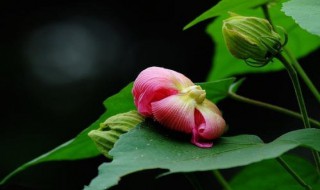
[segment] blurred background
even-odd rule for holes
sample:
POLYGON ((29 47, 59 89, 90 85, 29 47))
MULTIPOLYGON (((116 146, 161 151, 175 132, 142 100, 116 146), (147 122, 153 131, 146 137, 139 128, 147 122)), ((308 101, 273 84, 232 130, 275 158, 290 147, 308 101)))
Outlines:
MULTIPOLYGON (((0 179, 20 165, 50 150, 74 137, 93 122, 105 111, 102 102, 108 97, 116 93, 135 78, 140 71, 149 66, 161 66, 181 72, 195 82, 204 82, 210 68, 214 49, 214 45, 209 37, 204 31, 206 26, 210 21, 205 21, 186 31, 181 30, 191 20, 218 2, 209 0, 196 1, 170 0, 164 1, 110 1, 53 1, 0 1, 0 21, 1 25, 0 36, 1 60, 0 69, 2 100, 0 138, 0 179)), ((106 158, 100 157, 72 162, 51 162, 32 167, 11 179, 4 189, 80 189, 97 175, 97 168, 106 158)), ((277 137, 286 131, 298 126, 299 121, 273 112, 234 101, 226 98, 218 106, 223 111, 230 128, 227 135, 243 133, 257 134, 267 142, 277 137), (275 120, 278 126, 273 126, 275 120)), ((247 79, 238 93, 257 99, 262 100, 296 110, 298 109, 290 80, 286 72, 282 71, 260 75, 246 75, 247 79)), ((151 186, 155 189, 162 189, 173 183, 179 184, 186 189, 191 189, 186 179, 176 174, 153 181, 153 177, 158 171, 148 171, 131 175, 115 189, 136 187, 142 189, 151 186), (139 179, 136 183, 133 179, 139 179)), ((319 81, 319 50, 302 59, 304 69, 313 81, 319 81)), ((303 84, 307 103, 311 116, 320 119, 319 109, 312 95, 303 84)), ((233 171, 224 171, 230 178, 233 171)), ((218 186, 214 180, 209 186, 218 186)), ((202 173, 204 180, 208 175, 202 173)), ((319 89, 319 83, 315 83, 319 89)))

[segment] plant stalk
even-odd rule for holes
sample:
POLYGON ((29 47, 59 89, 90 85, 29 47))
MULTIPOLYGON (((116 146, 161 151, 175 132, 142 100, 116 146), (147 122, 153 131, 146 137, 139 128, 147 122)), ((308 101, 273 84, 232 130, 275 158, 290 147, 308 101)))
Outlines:
POLYGON ((269 22, 273 28, 275 28, 272 22, 269 11, 268 7, 268 3, 266 3, 262 5, 262 10, 265 17, 269 22))
POLYGON ((276 158, 276 159, 283 167, 299 184, 307 190, 312 190, 312 187, 305 183, 301 177, 284 161, 286 160, 284 160, 280 157, 276 158))
MULTIPOLYGON (((238 101, 250 104, 261 107, 265 108, 281 113, 300 119, 302 119, 302 115, 298 113, 288 109, 278 106, 264 102, 256 100, 239 95, 235 93, 233 89, 234 85, 231 85, 228 91, 228 93, 229 97, 238 101)), ((310 118, 308 118, 309 122, 315 126, 315 127, 320 128, 320 122, 317 121, 317 120, 310 118)))
MULTIPOLYGON (((184 173, 184 175, 186 178, 188 180, 195 190, 204 190, 204 187, 202 186, 200 182, 197 178, 197 174, 192 172, 188 173, 184 173)), ((228 183, 223 176, 219 171, 220 170, 213 170, 213 173, 217 180, 222 186, 224 189, 225 190, 232 190, 231 186, 228 183)))
POLYGON ((296 58, 295 58, 289 50, 288 48, 284 48, 284 51, 290 60, 293 66, 296 70, 305 83, 317 100, 320 104, 320 94, 319 92, 313 83, 307 75, 303 69, 300 65, 296 58))
MULTIPOLYGON (((294 88, 297 98, 299 106, 303 119, 304 127, 306 128, 310 128, 310 124, 308 120, 308 116, 306 107, 304 101, 300 85, 298 76, 296 71, 292 64, 288 62, 284 56, 280 53, 276 56, 277 60, 278 58, 288 72, 293 84, 294 88)), ((268 9, 267 4, 263 4, 265 5, 262 5, 263 12, 266 18, 273 27, 274 28, 275 28, 273 24, 272 23, 270 15, 268 9)), ((292 60, 293 56, 290 56, 291 58, 292 60)))
MULTIPOLYGON (((304 101, 301 88, 299 83, 299 79, 296 71, 294 67, 288 62, 284 56, 280 53, 277 57, 283 64, 284 66, 287 70, 292 81, 297 98, 299 106, 303 119, 304 127, 306 128, 310 128, 310 123, 309 123, 307 111, 304 101)), ((312 150, 312 152, 315 162, 318 174, 320 174, 320 159, 319 152, 312 150)))
MULTIPOLYGON (((302 79, 315 97, 320 104, 320 93, 315 86, 303 69, 300 65, 296 58, 295 58, 291 52, 288 48, 284 47, 283 49, 286 54, 290 60, 293 66, 296 70, 302 79)), ((273 24, 272 19, 271 19, 268 7, 268 4, 263 4, 262 6, 262 10, 265 17, 269 22, 273 28, 275 31, 276 29, 276 28, 273 24)))
POLYGON ((231 186, 230 186, 226 180, 220 172, 219 170, 214 170, 213 173, 216 178, 220 184, 221 184, 224 189, 225 190, 232 190, 231 186))
POLYGON ((190 183, 195 190, 204 190, 201 184, 197 178, 194 173, 190 172, 192 173, 184 173, 184 175, 186 178, 190 183))
POLYGON ((299 80, 297 73, 295 69, 285 58, 282 54, 278 54, 277 58, 280 60, 288 72, 292 82, 296 95, 301 114, 302 114, 304 126, 306 128, 310 128, 310 124, 308 118, 307 110, 305 104, 302 92, 300 85, 299 80))

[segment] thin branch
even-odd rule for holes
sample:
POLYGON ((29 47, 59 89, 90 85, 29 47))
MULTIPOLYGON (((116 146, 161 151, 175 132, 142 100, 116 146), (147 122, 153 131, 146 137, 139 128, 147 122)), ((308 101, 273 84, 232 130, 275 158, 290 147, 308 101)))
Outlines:
POLYGON ((302 178, 287 164, 287 162, 280 157, 279 157, 276 159, 284 168, 298 183, 307 190, 312 190, 311 186, 310 186, 304 182, 302 178))
POLYGON ((213 173, 218 181, 222 186, 225 190, 232 190, 231 186, 230 186, 226 180, 220 172, 219 170, 214 170, 213 173))
MULTIPOLYGON (((298 119, 302 119, 302 115, 298 113, 288 109, 278 106, 260 101, 252 99, 239 95, 234 92, 235 85, 231 85, 228 92, 229 97, 230 97, 238 101, 251 104, 257 106, 265 108, 281 113, 285 114, 289 116, 294 117, 298 119)), ((317 120, 310 118, 308 118, 309 122, 314 126, 318 128, 320 128, 320 122, 317 121, 317 120)))

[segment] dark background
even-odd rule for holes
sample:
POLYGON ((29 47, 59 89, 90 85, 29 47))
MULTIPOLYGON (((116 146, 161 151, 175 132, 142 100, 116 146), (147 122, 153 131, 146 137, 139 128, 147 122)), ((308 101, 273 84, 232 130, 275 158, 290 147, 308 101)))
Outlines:
MULTIPOLYGON (((162 66, 181 72, 195 82, 204 81, 210 68, 214 45, 204 30, 209 21, 205 21, 186 31, 182 31, 183 26, 217 2, 208 0, 196 1, 112 1, 30 1, 26 2, 12 1, 0 2, 0 20, 1 26, 0 35, 1 61, 0 68, 2 102, 1 106, 0 151, 0 179, 22 164, 50 150, 72 138, 98 118, 105 111, 101 103, 108 97, 116 93, 135 78, 140 71, 149 66, 162 66)), ((11 179, 4 189, 80 189, 97 175, 97 166, 107 159, 100 157, 72 162, 51 162, 32 167, 11 179)), ((301 125, 300 121, 263 109, 240 103, 231 99, 226 99, 218 104, 230 128, 226 135, 245 133, 256 134, 267 142, 292 129, 298 129, 301 125)), ((238 92, 243 95, 298 110, 292 86, 286 71, 282 71, 260 75, 247 75, 247 80, 238 92)), ((133 174, 125 178, 116 189, 128 188, 165 189, 174 183, 185 189, 191 189, 188 181, 180 174, 171 175, 156 180, 152 179, 159 171, 154 170, 133 174)), ((312 80, 319 81, 319 52, 315 52, 300 61, 312 80)), ((319 106, 303 83, 307 105, 312 117, 319 119, 319 106)), ((211 179, 213 184, 206 184, 210 188, 219 186, 209 173, 198 173, 202 180, 211 179)), ((227 178, 232 177, 233 170, 224 170, 227 178)), ((320 90, 319 83, 315 83, 320 90)))

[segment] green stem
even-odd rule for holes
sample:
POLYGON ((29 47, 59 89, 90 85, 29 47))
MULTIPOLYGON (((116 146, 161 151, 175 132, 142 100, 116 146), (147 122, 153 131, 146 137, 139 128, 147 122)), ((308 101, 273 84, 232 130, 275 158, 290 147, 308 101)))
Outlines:
POLYGON ((298 76, 296 71, 292 65, 292 64, 289 63, 282 54, 278 54, 277 58, 279 59, 287 70, 291 79, 297 97, 298 103, 303 119, 304 127, 306 128, 310 128, 310 124, 308 118, 307 110, 305 104, 302 92, 300 85, 298 76))
POLYGON ((225 190, 232 190, 231 186, 230 186, 223 176, 220 172, 219 170, 214 170, 213 173, 218 181, 222 186, 225 190))
POLYGON ((303 69, 300 65, 297 60, 289 50, 288 48, 284 48, 284 51, 290 60, 292 64, 300 76, 308 87, 319 103, 320 103, 320 94, 319 92, 313 83, 307 75, 303 69))
MULTIPOLYGON (((235 85, 231 85, 228 92, 229 97, 230 97, 238 101, 251 104, 257 106, 265 108, 281 113, 300 119, 302 119, 302 118, 301 114, 298 113, 285 108, 274 105, 260 101, 251 99, 237 94, 234 91, 235 85)), ((320 122, 317 121, 311 118, 308 118, 309 122, 315 126, 315 127, 320 128, 320 122)))
MULTIPOLYGON (((204 190, 203 186, 201 184, 197 178, 197 174, 191 172, 189 173, 184 173, 184 175, 186 178, 188 180, 195 190, 204 190)), ((232 190, 231 186, 228 183, 223 176, 218 170, 214 170, 213 173, 217 180, 222 186, 225 190, 232 190)))
POLYGON ((307 190, 312 190, 312 187, 305 183, 301 177, 284 161, 286 160, 284 160, 280 157, 278 157, 277 160, 284 168, 299 184, 307 190))
MULTIPOLYGON (((306 128, 310 127, 309 121, 308 118, 307 113, 302 95, 298 77, 296 73, 298 72, 301 77, 314 95, 319 102, 320 102, 320 95, 318 91, 303 69, 295 58, 290 51, 286 48, 283 49, 291 61, 292 65, 284 58, 282 54, 279 54, 277 58, 280 60, 288 71, 293 83, 298 100, 299 106, 303 117, 304 125, 306 128)), ((320 159, 319 152, 312 150, 312 152, 315 162, 318 174, 320 175, 320 159)), ((273 26, 272 22, 267 5, 268 4, 265 4, 261 6, 266 19, 268 20, 275 30, 274 24, 273 26)))
MULTIPOLYGON (((287 70, 289 74, 293 84, 297 98, 301 113, 303 117, 303 120, 305 128, 310 128, 310 124, 308 118, 307 110, 305 105, 301 89, 299 82, 299 79, 294 67, 288 62, 282 54, 278 54, 277 58, 281 61, 287 70)), ((312 152, 315 162, 318 174, 320 174, 320 159, 319 152, 312 150, 312 152)))
POLYGON ((186 178, 188 180, 195 190, 203 190, 203 188, 201 184, 196 177, 194 173, 184 173, 184 175, 186 178))
POLYGON ((268 7, 268 3, 262 5, 262 10, 265 17, 269 22, 273 28, 275 28, 272 22, 269 11, 268 7))
MULTIPOLYGON (((296 58, 295 58, 291 52, 288 48, 284 47, 283 49, 286 54, 290 60, 292 64, 302 79, 315 97, 320 104, 320 94, 319 92, 313 83, 300 65, 296 58)), ((265 17, 269 22, 272 26, 275 31, 276 29, 276 28, 273 24, 270 15, 267 4, 263 4, 262 6, 262 10, 265 17)))

